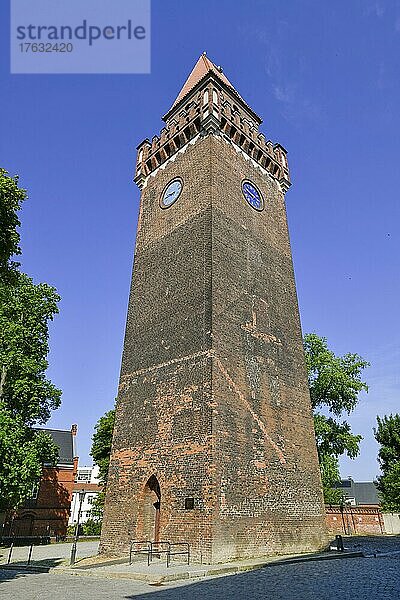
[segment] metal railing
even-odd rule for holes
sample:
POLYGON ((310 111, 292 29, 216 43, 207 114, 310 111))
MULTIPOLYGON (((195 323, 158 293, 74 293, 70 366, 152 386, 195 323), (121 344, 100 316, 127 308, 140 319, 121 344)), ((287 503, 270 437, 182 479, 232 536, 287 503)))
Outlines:
POLYGON ((152 553, 152 542, 147 540, 133 540, 130 545, 129 564, 132 565, 132 556, 135 554, 147 554, 147 563, 149 567, 151 559, 152 553), (134 545, 140 546, 136 549, 134 549, 134 545))
POLYGON ((167 564, 168 562, 168 554, 170 550, 171 543, 168 541, 159 541, 157 542, 152 542, 151 545, 151 551, 150 560, 152 561, 154 556, 160 557, 161 554, 166 554, 167 558, 167 564))
POLYGON ((171 557, 176 556, 186 556, 187 564, 190 565, 190 547, 188 543, 184 542, 176 542, 164 541, 152 542, 148 540, 133 540, 130 545, 129 564, 132 565, 132 558, 134 554, 147 554, 147 565, 149 566, 155 557, 160 558, 161 554, 166 554, 166 566, 169 567, 171 563, 171 557), (135 545, 138 547, 135 549, 135 545))
POLYGON ((188 543, 184 542, 180 542, 176 543, 171 543, 170 546, 169 550, 167 554, 167 568, 169 567, 171 559, 171 556, 182 555, 186 555, 187 557, 187 563, 189 566, 190 562, 190 547, 188 543), (185 550, 174 550, 174 547, 185 547, 185 550))

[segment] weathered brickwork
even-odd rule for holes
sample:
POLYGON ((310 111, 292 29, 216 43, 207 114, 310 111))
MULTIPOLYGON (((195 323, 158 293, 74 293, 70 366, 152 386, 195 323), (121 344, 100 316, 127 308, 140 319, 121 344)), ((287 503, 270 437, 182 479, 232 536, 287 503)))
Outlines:
POLYGON ((384 519, 380 507, 376 506, 344 506, 342 509, 338 506, 326 506, 326 525, 330 534, 334 535, 339 534, 343 535, 366 534, 380 535, 385 532, 384 519))
MULTIPOLYGON (((131 539, 160 539, 190 542, 193 558, 207 562, 220 562, 242 556, 257 556, 271 553, 308 550, 322 546, 326 539, 323 506, 284 201, 284 191, 289 185, 287 162, 274 175, 251 154, 233 141, 219 115, 200 115, 200 131, 171 156, 165 155, 152 171, 144 175, 140 145, 136 180, 142 188, 141 203, 112 452, 100 551, 110 553, 125 552, 131 539), (250 179, 264 195, 265 209, 259 213, 246 203, 241 188, 243 179, 250 179), (184 185, 179 199, 169 209, 160 208, 160 198, 167 183, 179 175, 184 185)), ((215 72, 198 80, 189 93, 200 100, 207 85, 210 99, 215 72)), ((248 107, 222 81, 219 88, 250 119, 248 107)), ((167 125, 180 111, 184 97, 167 116, 167 125)))

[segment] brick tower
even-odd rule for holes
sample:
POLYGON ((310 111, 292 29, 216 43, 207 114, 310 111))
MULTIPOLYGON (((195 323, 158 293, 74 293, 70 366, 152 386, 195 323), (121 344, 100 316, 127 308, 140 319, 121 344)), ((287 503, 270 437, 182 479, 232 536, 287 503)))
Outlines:
POLYGON ((193 558, 214 563, 236 558, 314 549, 325 543, 324 510, 305 365, 285 207, 285 193, 290 185, 286 151, 280 144, 267 141, 258 129, 262 119, 248 106, 222 72, 203 53, 166 116, 161 134, 139 144, 135 180, 142 192, 113 442, 100 551, 111 554, 125 553, 131 539, 189 541, 193 558))

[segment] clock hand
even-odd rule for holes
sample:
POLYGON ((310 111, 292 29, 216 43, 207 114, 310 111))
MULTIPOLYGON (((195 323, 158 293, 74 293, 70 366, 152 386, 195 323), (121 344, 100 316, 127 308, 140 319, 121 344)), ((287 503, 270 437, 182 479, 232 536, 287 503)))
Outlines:
POLYGON ((252 195, 256 194, 256 192, 253 188, 247 187, 246 188, 247 194, 248 192, 251 196, 252 195))

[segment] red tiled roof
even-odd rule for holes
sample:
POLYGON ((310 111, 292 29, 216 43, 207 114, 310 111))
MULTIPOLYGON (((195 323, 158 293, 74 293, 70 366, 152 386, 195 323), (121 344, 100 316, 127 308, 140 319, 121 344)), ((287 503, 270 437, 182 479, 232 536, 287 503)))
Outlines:
POLYGON ((185 97, 206 74, 211 71, 238 95, 238 94, 234 87, 223 73, 221 68, 216 66, 206 55, 206 53, 203 53, 198 60, 186 81, 178 95, 172 107, 173 108, 185 97))
POLYGON ((211 72, 226 86, 232 91, 234 95, 238 98, 254 117, 259 124, 261 124, 262 120, 249 106, 246 102, 240 95, 222 71, 222 68, 217 66, 207 57, 205 51, 200 57, 195 65, 172 106, 163 118, 165 120, 169 117, 173 110, 187 95, 207 74, 211 72))

